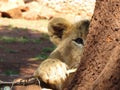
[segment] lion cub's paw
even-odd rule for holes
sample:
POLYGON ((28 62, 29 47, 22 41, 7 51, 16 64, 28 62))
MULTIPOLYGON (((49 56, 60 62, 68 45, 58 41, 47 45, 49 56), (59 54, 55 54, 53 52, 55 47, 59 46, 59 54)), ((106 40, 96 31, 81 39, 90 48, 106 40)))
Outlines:
POLYGON ((63 62, 58 59, 48 59, 46 60, 40 64, 40 65, 36 71, 34 72, 34 76, 39 77, 46 83, 48 83, 54 85, 60 85, 64 82, 67 77, 67 73, 68 75, 67 70, 67 65, 63 62))

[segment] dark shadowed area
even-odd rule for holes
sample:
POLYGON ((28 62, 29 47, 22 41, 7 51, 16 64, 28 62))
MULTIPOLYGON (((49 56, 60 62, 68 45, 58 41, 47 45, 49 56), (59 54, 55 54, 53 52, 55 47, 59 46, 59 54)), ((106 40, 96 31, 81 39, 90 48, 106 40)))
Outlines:
POLYGON ((14 78, 26 75, 31 75, 41 62, 41 61, 45 59, 53 49, 53 45, 49 40, 47 35, 46 34, 42 34, 38 31, 28 29, 13 27, 15 28, 8 26, 1 26, 0 29, 0 80, 5 80, 9 81, 14 79, 14 78))

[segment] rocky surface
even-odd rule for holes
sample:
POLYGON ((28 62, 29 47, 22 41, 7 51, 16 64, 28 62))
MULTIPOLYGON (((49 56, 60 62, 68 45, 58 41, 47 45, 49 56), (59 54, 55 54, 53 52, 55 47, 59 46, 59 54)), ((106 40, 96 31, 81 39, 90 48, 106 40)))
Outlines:
POLYGON ((23 0, 25 1, 21 0, 1 0, 0 3, 0 9, 1 15, 0 13, 1 17, 5 16, 3 17, 11 16, 11 18, 21 18, 21 17, 27 19, 33 20, 44 19, 42 18, 47 19, 51 19, 53 17, 65 17, 65 18, 73 20, 74 18, 74 21, 81 19, 87 19, 91 18, 91 17, 93 13, 95 4, 95 0, 23 0), (8 15, 6 16, 2 14, 7 13, 8 15), (16 17, 16 13, 18 13, 19 17, 18 16, 16 17), (11 13, 8 12, 12 11, 11 12, 11 13), (11 14, 12 12, 12 16, 11 14))

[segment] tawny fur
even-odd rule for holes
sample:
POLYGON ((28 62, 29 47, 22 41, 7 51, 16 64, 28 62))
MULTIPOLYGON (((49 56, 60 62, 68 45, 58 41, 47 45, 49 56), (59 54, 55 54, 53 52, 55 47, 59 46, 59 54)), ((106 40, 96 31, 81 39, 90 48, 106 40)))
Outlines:
POLYGON ((53 44, 57 45, 60 44, 61 41, 67 37, 68 37, 68 36, 71 31, 70 30, 72 29, 69 29, 73 26, 72 23, 71 23, 63 18, 55 18, 51 20, 50 21, 48 25, 48 32, 50 33, 48 33, 50 37, 50 41, 51 40, 53 44))
POLYGON ((73 77, 74 73, 80 62, 80 61, 82 54, 84 45, 88 32, 89 22, 88 20, 84 20, 76 23, 74 24, 72 24, 66 20, 62 18, 55 18, 51 20, 48 26, 49 36, 50 34, 50 40, 58 47, 49 55, 48 59, 47 59, 40 64, 38 68, 34 73, 35 78, 36 77, 40 77, 45 83, 47 83, 51 85, 51 88, 59 90, 63 90, 64 86, 65 88, 66 82, 68 85, 71 81, 73 77), (83 42, 82 44, 81 40, 82 38, 83 42), (72 72, 72 76, 70 75, 72 72))

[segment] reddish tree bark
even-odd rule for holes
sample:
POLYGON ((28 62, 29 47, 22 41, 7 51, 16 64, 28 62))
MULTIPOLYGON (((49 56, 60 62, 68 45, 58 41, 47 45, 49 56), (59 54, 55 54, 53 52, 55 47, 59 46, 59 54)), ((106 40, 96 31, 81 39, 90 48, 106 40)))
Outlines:
POLYGON ((92 18, 91 23, 89 29, 90 31, 88 35, 86 43, 85 48, 82 59, 81 59, 82 61, 79 66, 79 67, 71 84, 67 89, 68 90, 119 90, 120 88, 120 1, 118 0, 96 0, 96 4, 94 14, 92 18))
POLYGON ((101 73, 97 79, 96 79, 91 88, 91 90, 120 90, 120 46, 119 48, 118 46, 114 48, 112 53, 110 57, 110 59, 101 73))

